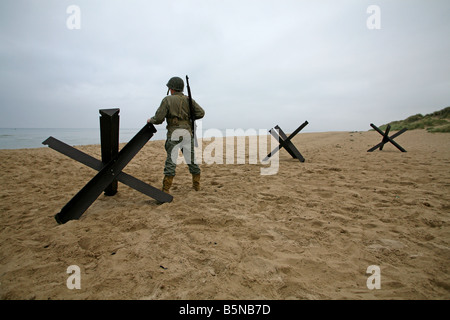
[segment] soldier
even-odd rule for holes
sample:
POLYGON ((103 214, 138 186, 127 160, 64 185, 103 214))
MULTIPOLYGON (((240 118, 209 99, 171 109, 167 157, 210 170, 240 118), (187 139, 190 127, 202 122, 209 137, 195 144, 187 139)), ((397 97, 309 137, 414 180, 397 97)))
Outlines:
MULTIPOLYGON (((191 154, 190 161, 187 161, 189 170, 192 175, 193 187, 196 191, 200 190, 200 175, 201 171, 198 165, 194 163, 195 156, 194 153, 194 142, 190 119, 190 111, 188 97, 183 94, 184 86, 184 80, 178 77, 172 77, 168 82, 166 86, 168 87, 167 95, 162 101, 154 116, 146 121, 149 123, 156 124, 161 124, 166 118, 167 126, 167 138, 165 144, 165 148, 167 155, 164 169, 163 192, 169 192, 171 186, 176 172, 176 165, 172 158, 172 152, 177 145, 182 142, 183 137, 173 141, 172 134, 176 129, 183 129, 188 131, 191 136, 191 154), (172 95, 169 96, 169 90, 172 95)), ((204 117, 205 111, 192 99, 195 119, 200 119, 204 117)), ((190 157, 184 157, 188 160, 190 157)))

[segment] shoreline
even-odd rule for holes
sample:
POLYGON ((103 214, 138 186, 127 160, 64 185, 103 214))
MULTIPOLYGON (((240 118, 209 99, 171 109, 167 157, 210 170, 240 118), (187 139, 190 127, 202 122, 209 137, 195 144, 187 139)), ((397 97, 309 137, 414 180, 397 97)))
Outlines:
MULTIPOLYGON (((100 144, 100 128, 67 128, 17 128, 17 130, 41 130, 50 131, 45 134, 38 137, 34 136, 30 136, 19 138, 19 140, 36 140, 36 142, 29 142, 37 145, 32 147, 1 147, 4 144, 9 144, 13 145, 13 141, 9 142, 1 142, 0 140, 0 150, 9 150, 34 149, 45 148, 46 146, 41 146, 42 142, 50 136, 52 136, 72 146, 77 147, 90 146, 100 144), (73 137, 68 137, 66 133, 74 130, 86 134, 85 130, 93 131, 86 140, 99 140, 95 143, 83 143, 75 142, 73 137), (66 132, 61 135, 56 132, 61 130, 66 132), (55 132, 49 130, 57 130, 55 132)), ((259 129, 257 130, 252 128, 246 129, 238 128, 222 129, 210 128, 202 131, 202 135, 199 139, 211 139, 211 135, 204 136, 204 133, 209 134, 210 131, 219 132, 223 135, 217 138, 229 137, 233 136, 237 137, 248 136, 261 136, 259 130, 264 130, 268 133, 265 135, 270 135, 269 130, 263 129, 259 129), (234 133, 237 131, 246 133, 249 131, 254 130, 255 134, 231 135, 227 136, 225 132, 229 130, 234 133)), ((125 144, 139 131, 139 128, 123 128, 119 129, 124 131, 120 133, 121 144, 125 144), (123 134, 127 137, 128 141, 123 141, 123 134)), ((300 132, 300 134, 304 134, 337 133, 345 133, 368 132, 374 130, 358 131, 343 130, 341 131, 309 131, 307 127, 305 131, 300 132)), ((156 140, 154 137, 148 141, 156 141, 165 140, 167 130, 164 128, 157 128, 158 130, 156 140)), ((11 130, 16 130, 16 128, 0 128, 0 129, 11 130)), ((6 134, 4 135, 0 135, 3 138, 12 136, 6 134)), ((75 140, 80 140, 77 137, 75 140)), ((288 135, 290 132, 286 132, 288 135)))

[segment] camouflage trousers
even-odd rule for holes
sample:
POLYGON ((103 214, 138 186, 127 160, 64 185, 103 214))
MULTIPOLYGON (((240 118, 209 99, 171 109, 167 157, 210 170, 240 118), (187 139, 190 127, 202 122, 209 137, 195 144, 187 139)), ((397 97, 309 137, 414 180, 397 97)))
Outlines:
POLYGON ((191 174, 200 174, 201 171, 198 165, 194 163, 195 156, 194 147, 194 141, 195 140, 191 139, 190 147, 191 151, 190 154, 190 158, 187 153, 189 148, 183 147, 183 136, 178 140, 174 141, 169 138, 168 137, 165 143, 165 148, 167 155, 165 163, 164 171, 164 175, 169 176, 175 176, 176 172, 176 160, 178 157, 178 152, 181 147, 182 152, 191 174))

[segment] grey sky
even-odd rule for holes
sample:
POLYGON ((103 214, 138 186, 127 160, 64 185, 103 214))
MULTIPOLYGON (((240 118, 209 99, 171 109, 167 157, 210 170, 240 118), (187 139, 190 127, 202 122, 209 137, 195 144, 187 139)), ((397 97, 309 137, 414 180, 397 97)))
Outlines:
POLYGON ((169 1, 105 0, 39 0, 34 1, 2 0, 0 4, 0 127, 71 128, 98 127, 98 110, 104 108, 121 108, 121 127, 140 128, 156 110, 167 90, 165 85, 170 77, 189 75, 193 98, 207 111, 202 128, 242 128, 269 129, 278 124, 286 131, 293 130, 307 119, 310 123, 305 131, 368 130, 371 122, 379 125, 418 113, 429 113, 450 105, 450 1, 446 0, 328 0, 173 0, 169 1), (80 30, 69 30, 65 24, 70 15, 65 11, 69 5, 77 5, 81 10, 80 30), (381 29, 369 30, 365 22, 372 15, 366 11, 370 4, 380 7, 381 29))

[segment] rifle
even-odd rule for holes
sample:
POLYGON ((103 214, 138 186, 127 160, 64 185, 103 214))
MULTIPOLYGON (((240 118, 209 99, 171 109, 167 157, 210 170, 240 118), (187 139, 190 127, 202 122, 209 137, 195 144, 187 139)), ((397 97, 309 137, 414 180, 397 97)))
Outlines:
POLYGON ((195 112, 193 104, 191 92, 189 83, 189 79, 187 75, 186 74, 186 79, 189 102, 190 114, 191 127, 193 134, 194 141, 195 147, 198 147, 198 143, 196 135, 195 113, 195 112))

